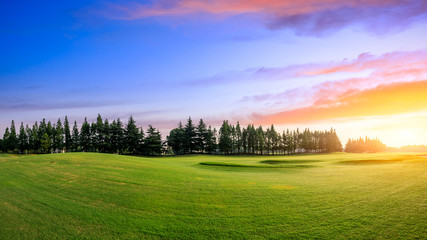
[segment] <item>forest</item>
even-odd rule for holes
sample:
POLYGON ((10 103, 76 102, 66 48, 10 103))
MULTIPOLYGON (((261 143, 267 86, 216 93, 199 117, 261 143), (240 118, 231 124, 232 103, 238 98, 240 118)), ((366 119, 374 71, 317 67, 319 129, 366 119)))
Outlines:
POLYGON ((265 130, 261 126, 255 127, 252 123, 245 128, 240 126, 239 121, 235 126, 225 120, 218 131, 210 126, 206 128, 206 125, 201 118, 196 127, 190 118, 188 118, 186 125, 178 124, 178 128, 172 129, 167 139, 168 144, 172 149, 175 154, 208 153, 235 154, 252 154, 257 155, 282 154, 309 153, 338 152, 343 150, 341 143, 334 128, 328 131, 311 131, 307 128, 302 132, 298 129, 291 131, 289 129, 280 133, 275 130, 274 125, 272 125, 265 130))
POLYGON ((17 153, 45 153, 72 152, 99 152, 104 153, 127 154, 159 155, 162 153, 163 145, 160 132, 150 125, 145 134, 142 128, 138 128, 132 116, 128 120, 125 126, 120 119, 114 120, 110 123, 107 118, 103 121, 101 115, 98 114, 96 122, 89 123, 86 117, 79 130, 76 120, 72 128, 72 130, 66 115, 63 125, 59 118, 55 125, 50 122, 46 122, 44 118, 40 123, 35 122, 31 129, 28 125, 24 126, 22 122, 18 134, 13 120, 10 128, 6 128, 3 139, 0 142, 0 147, 2 152, 17 153))
POLYGON ((161 133, 150 124, 146 132, 138 126, 131 115, 126 125, 119 119, 114 120, 110 123, 108 119, 103 120, 99 113, 96 121, 89 123, 86 117, 80 127, 75 120, 72 128, 66 115, 63 125, 60 119, 54 124, 44 119, 39 122, 35 122, 32 127, 25 125, 21 122, 18 132, 12 119, 11 126, 6 128, 3 137, 0 141, 0 151, 5 153, 36 154, 67 152, 95 152, 119 154, 142 155, 152 156, 166 154, 174 154, 179 155, 196 153, 201 154, 222 154, 226 155, 235 154, 264 155, 285 155, 300 153, 325 153, 346 151, 360 153, 379 152, 387 149, 379 139, 361 138, 355 140, 349 139, 344 150, 334 128, 324 131, 312 131, 307 128, 302 131, 298 130, 283 130, 280 134, 272 124, 264 130, 262 126, 255 127, 252 123, 243 128, 238 121, 236 125, 231 124, 225 119, 218 130, 206 125, 201 118, 196 126, 190 116, 184 126, 180 121, 177 128, 171 130, 165 141, 162 140, 161 133))

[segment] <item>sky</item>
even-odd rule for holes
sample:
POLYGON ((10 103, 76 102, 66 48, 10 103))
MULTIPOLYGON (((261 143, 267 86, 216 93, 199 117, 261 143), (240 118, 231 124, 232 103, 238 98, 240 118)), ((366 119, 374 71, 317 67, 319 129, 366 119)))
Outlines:
POLYGON ((251 124, 268 126, 274 123, 276 130, 309 128, 313 130, 327 130, 334 127, 344 145, 348 138, 377 137, 387 145, 396 147, 412 144, 427 144, 427 1, 413 0, 222 0, 82 1, 7 1, 0 4, 0 137, 12 120, 30 125, 45 118, 53 122, 67 115, 70 120, 81 123, 86 115, 89 121, 94 121, 99 113, 110 120, 121 118, 124 123, 132 115, 140 127, 146 128, 150 124, 161 130, 164 138, 180 121, 185 122, 190 115, 196 123, 201 117, 207 124, 217 127, 225 120, 243 125, 251 124))

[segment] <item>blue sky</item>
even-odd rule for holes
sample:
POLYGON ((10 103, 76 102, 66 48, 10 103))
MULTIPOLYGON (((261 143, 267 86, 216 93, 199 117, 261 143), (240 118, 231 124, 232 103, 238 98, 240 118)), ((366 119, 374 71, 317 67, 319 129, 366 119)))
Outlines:
POLYGON ((325 108, 324 100, 332 101, 326 108, 340 104, 345 94, 352 91, 364 97, 363 91, 387 88, 391 84, 426 81, 427 49, 427 4, 422 1, 293 1, 265 1, 213 0, 209 2, 194 0, 175 1, 72 1, 66 2, 50 1, 1 3, 0 13, 0 135, 11 120, 31 124, 44 118, 55 122, 66 115, 72 120, 82 121, 86 115, 91 121, 99 114, 110 119, 119 117, 125 120, 132 114, 142 128, 150 124, 161 129, 164 136, 179 122, 190 116, 196 119, 201 118, 215 127, 225 118, 235 122, 278 125, 279 129, 301 127, 328 129, 335 126, 341 138, 357 137, 361 134, 382 137, 385 143, 396 146, 404 144, 396 140, 401 134, 380 128, 384 125, 381 119, 396 119, 389 126, 408 124, 403 133, 412 137, 412 144, 427 143, 425 128, 418 123, 426 116, 427 108, 416 107, 425 100, 404 103, 409 112, 396 108, 395 112, 378 109, 339 116, 304 115, 300 119, 288 116, 295 110, 307 108, 325 108), (400 71, 389 74, 394 68, 400 71), (331 92, 322 96, 326 90, 331 92))

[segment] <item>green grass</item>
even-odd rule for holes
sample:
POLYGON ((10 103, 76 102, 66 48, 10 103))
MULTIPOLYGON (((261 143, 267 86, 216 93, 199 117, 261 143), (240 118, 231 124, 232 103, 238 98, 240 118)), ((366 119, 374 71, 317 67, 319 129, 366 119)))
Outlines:
POLYGON ((278 239, 320 238, 325 239, 427 239, 427 161, 426 154, 346 154, 342 153, 330 154, 287 156, 208 156, 198 155, 175 157, 148 158, 91 153, 72 153, 28 156, 0 155, 0 239, 219 239, 278 239))

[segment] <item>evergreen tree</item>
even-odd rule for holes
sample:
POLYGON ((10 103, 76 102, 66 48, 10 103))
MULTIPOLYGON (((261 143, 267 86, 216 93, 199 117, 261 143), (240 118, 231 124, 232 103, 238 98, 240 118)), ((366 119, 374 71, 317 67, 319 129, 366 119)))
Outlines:
POLYGON ((103 141, 100 143, 99 147, 99 151, 102 152, 112 153, 111 142, 111 137, 112 135, 111 126, 109 123, 108 119, 105 119, 104 123, 103 124, 102 132, 101 133, 103 137, 102 138, 103 141))
POLYGON ((95 151, 102 152, 103 152, 102 148, 104 145, 105 138, 104 129, 104 124, 101 116, 98 112, 98 114, 95 126, 93 140, 95 151))
POLYGON ((22 121, 21 123, 19 135, 18 144, 19 151, 21 154, 26 152, 28 149, 28 138, 22 121))
POLYGON ((9 141, 10 137, 10 131, 8 127, 5 130, 3 137, 3 144, 4 152, 9 152, 10 150, 10 145, 9 141))
POLYGON ((216 130, 215 128, 212 130, 211 126, 209 126, 207 131, 206 144, 206 150, 209 154, 210 153, 216 152, 217 147, 216 144, 216 130))
POLYGON ((219 131, 219 145, 218 143, 219 150, 225 154, 229 154, 231 152, 232 148, 231 144, 232 144, 231 136, 231 132, 230 125, 227 123, 229 122, 225 120, 222 125, 219 131))
POLYGON ((46 132, 51 139, 51 141, 52 141, 54 134, 54 127, 53 127, 51 122, 49 120, 46 126, 46 132))
POLYGON ((18 147, 18 141, 17 134, 15 126, 15 123, 13 119, 12 121, 10 131, 10 135, 8 140, 9 146, 10 151, 14 153, 17 151, 18 147))
POLYGON ((82 147, 82 151, 84 152, 88 152, 90 147, 91 141, 90 136, 91 138, 90 127, 86 117, 82 125, 80 132, 79 141, 80 139, 80 146, 82 147))
POLYGON ((72 145, 72 150, 74 151, 78 151, 80 144, 80 136, 77 124, 77 122, 75 121, 73 126, 73 130, 71 138, 72 145))
POLYGON ((67 116, 65 116, 64 125, 64 143, 65 151, 67 152, 71 150, 72 146, 72 140, 70 128, 69 122, 67 116))
POLYGON ((25 133, 27 137, 27 152, 29 153, 33 153, 35 152, 34 141, 32 138, 32 130, 28 125, 28 123, 25 128, 25 133))
POLYGON ((252 154, 255 154, 255 152, 257 144, 257 135, 256 130, 253 124, 251 125, 250 125, 248 133, 248 143, 250 151, 252 151, 252 154))
POLYGON ((115 135, 116 133, 115 138, 117 142, 117 147, 119 154, 122 154, 125 148, 125 141, 123 125, 119 117, 116 122, 115 135))
POLYGON ((43 119, 40 123, 39 127, 38 128, 38 138, 41 142, 42 137, 43 139, 44 133, 47 133, 47 125, 45 119, 43 119))
POLYGON ((64 147, 64 130, 62 126, 61 120, 59 118, 56 125, 56 128, 54 132, 54 151, 58 152, 62 152, 64 147))
POLYGON ((283 129, 282 138, 282 148, 283 154, 286 154, 287 153, 288 145, 287 146, 288 142, 288 138, 287 140, 288 137, 285 131, 283 129))
POLYGON ((50 151, 52 143, 51 139, 47 133, 44 133, 44 134, 41 140, 41 145, 42 153, 50 153, 50 151))
POLYGON ((139 146, 142 144, 142 140, 141 135, 132 116, 131 115, 126 126, 125 135, 125 144, 126 142, 127 149, 130 154, 135 154, 138 150, 139 146))
POLYGON ((239 154, 241 153, 242 145, 242 131, 238 120, 236 127, 236 141, 237 153, 239 154))
POLYGON ((237 136, 236 132, 235 127, 234 125, 230 125, 231 135, 231 154, 234 154, 237 150, 237 136))
POLYGON ((145 154, 148 155, 152 156, 155 155, 159 155, 161 154, 163 145, 162 146, 161 136, 160 132, 154 128, 150 125, 147 131, 147 136, 144 140, 145 146, 144 151, 145 149, 145 154))
POLYGON ((257 149, 260 153, 262 156, 264 152, 265 143, 264 138, 264 132, 262 128, 262 126, 259 126, 257 130, 257 149))
POLYGON ((199 123, 196 130, 196 140, 195 138, 196 146, 196 150, 202 153, 205 152, 208 139, 209 136, 208 135, 206 124, 204 123, 202 119, 200 119, 199 123))
POLYGON ((90 140, 89 149, 88 151, 94 152, 98 151, 98 147, 97 128, 97 123, 95 122, 93 122, 88 125, 90 125, 89 138, 90 140))
POLYGON ((185 143, 184 145, 186 154, 187 153, 193 153, 196 148, 196 134, 195 127, 192 122, 191 117, 189 117, 186 125, 185 126, 185 143))
MULTIPOLYGON (((144 143, 145 136, 142 126, 140 129, 139 127, 138 135, 139 133, 139 138, 140 138, 138 147, 137 152, 143 154, 145 150, 145 141, 144 143)), ((163 148, 163 144, 162 142, 162 146, 163 148)))
POLYGON ((39 135, 40 132, 38 122, 35 122, 32 128, 30 140, 32 145, 33 145, 34 153, 39 153, 41 150, 41 137, 39 135))
POLYGON ((243 152, 245 154, 247 154, 248 146, 248 133, 247 129, 243 128, 242 133, 242 142, 241 140, 242 144, 243 152))

